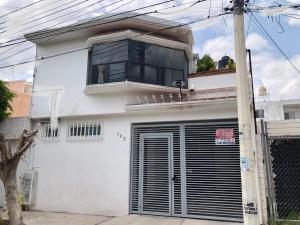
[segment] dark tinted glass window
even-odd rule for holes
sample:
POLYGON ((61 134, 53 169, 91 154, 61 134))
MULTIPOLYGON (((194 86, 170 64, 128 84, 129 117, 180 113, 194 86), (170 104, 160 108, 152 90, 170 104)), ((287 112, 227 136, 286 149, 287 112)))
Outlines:
POLYGON ((137 82, 140 81, 141 69, 141 65, 137 63, 131 63, 131 61, 128 65, 128 74, 127 78, 129 81, 133 81, 137 82))
POLYGON ((264 110, 262 109, 258 110, 256 110, 256 118, 264 118, 264 110))
POLYGON ((108 81, 109 82, 117 82, 125 80, 126 74, 126 68, 125 63, 112 63, 114 64, 109 64, 108 81))
POLYGON ((106 64, 115 62, 126 61, 128 60, 128 41, 126 40, 127 41, 122 41, 104 44, 101 44, 93 46, 92 51, 92 57, 91 62, 92 60, 92 65, 106 64))
POLYGON ((173 86, 173 82, 179 80, 184 80, 187 86, 188 62, 183 50, 179 50, 131 40, 125 40, 111 43, 95 45, 90 52, 90 63, 88 84, 97 84, 101 83, 125 81, 126 80, 137 82, 162 85, 167 86, 173 86))
POLYGON ((146 83, 153 84, 157 84, 157 67, 151 66, 145 66, 144 81, 146 83))

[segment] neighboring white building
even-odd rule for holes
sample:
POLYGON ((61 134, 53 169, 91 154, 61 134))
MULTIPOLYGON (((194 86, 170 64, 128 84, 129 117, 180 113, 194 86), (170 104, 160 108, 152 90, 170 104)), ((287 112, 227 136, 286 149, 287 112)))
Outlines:
POLYGON ((129 19, 109 17, 51 30, 45 30, 26 35, 27 40, 37 44, 37 59, 45 58, 36 63, 30 116, 35 127, 41 129, 34 148, 34 160, 32 169, 38 173, 36 200, 32 209, 50 211, 95 214, 118 216, 132 213, 177 216, 235 221, 242 221, 243 209, 242 205, 235 82, 235 72, 226 70, 201 74, 193 73, 193 38, 191 29, 172 22, 151 17, 134 15, 129 19), (179 80, 185 81, 181 94, 173 85, 179 80))
POLYGON ((291 120, 300 119, 300 99, 296 99, 294 100, 289 100, 269 101, 268 100, 262 101, 257 101, 256 104, 256 110, 257 118, 262 118, 268 121, 275 120, 291 120))

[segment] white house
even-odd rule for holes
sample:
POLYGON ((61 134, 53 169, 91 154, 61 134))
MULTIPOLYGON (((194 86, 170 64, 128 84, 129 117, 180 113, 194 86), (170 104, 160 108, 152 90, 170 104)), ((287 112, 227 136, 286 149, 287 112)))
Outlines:
POLYGON ((235 83, 235 72, 227 70, 202 74, 194 73, 192 32, 189 28, 173 22, 149 16, 133 14, 124 14, 117 16, 105 16, 101 18, 57 29, 40 31, 26 35, 27 39, 37 45, 37 61, 35 69, 32 100, 30 116, 35 127, 41 129, 34 148, 33 170, 38 174, 35 203, 32 208, 38 210, 109 215, 114 216, 126 215, 131 213, 214 219, 232 221, 243 221, 243 212, 241 190, 239 148, 235 83))
POLYGON ((283 100, 273 101, 265 100, 257 101, 256 105, 257 113, 256 113, 258 118, 262 118, 268 121, 273 120, 291 120, 300 119, 300 99, 294 99, 292 100, 283 100))

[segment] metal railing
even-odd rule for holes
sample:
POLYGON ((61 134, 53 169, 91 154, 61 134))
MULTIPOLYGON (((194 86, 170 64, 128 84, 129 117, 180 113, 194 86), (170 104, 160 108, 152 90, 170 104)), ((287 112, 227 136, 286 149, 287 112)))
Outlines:
POLYGON ((236 88, 232 87, 228 88, 210 89, 205 90, 195 91, 187 93, 188 94, 182 93, 168 93, 160 94, 162 93, 152 94, 138 95, 127 99, 127 106, 141 105, 158 104, 168 104, 177 103, 198 102, 221 101, 225 101, 231 99, 236 99, 236 88))

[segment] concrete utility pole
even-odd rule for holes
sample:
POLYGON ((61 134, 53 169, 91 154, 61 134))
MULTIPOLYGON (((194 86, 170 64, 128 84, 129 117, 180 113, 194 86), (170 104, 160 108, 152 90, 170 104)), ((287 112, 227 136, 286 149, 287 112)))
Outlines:
POLYGON ((240 151, 241 169, 242 191, 242 196, 244 212, 244 225, 257 225, 261 224, 258 214, 258 203, 258 192, 256 182, 257 180, 255 176, 256 165, 255 160, 255 142, 253 138, 253 132, 254 132, 252 124, 253 122, 251 113, 250 90, 249 86, 250 86, 247 67, 246 54, 244 24, 244 0, 233 0, 234 24, 235 50, 237 80, 237 94, 238 116, 240 139, 240 151))

